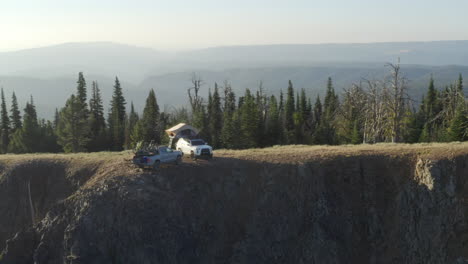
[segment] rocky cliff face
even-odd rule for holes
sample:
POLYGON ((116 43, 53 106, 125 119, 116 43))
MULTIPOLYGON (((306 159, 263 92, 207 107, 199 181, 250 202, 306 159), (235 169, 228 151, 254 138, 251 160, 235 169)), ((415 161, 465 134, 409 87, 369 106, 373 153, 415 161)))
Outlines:
POLYGON ((352 155, 334 155, 325 159, 317 158, 297 162, 275 163, 220 157, 211 162, 191 163, 165 168, 156 174, 140 172, 131 168, 119 169, 120 160, 105 167, 95 164, 76 167, 72 162, 55 162, 40 160, 5 167, 0 184, 0 245, 4 248, 0 263, 88 263, 357 263, 463 263, 468 257, 468 153, 436 158, 412 153, 399 155, 364 153, 352 155), (35 212, 32 219, 31 206, 35 212))

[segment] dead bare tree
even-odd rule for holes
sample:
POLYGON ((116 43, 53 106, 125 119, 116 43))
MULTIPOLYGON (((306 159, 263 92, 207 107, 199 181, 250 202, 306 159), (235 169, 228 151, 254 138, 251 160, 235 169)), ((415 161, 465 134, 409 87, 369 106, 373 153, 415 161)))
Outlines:
POLYGON ((464 96, 462 92, 458 90, 456 86, 454 85, 449 85, 451 86, 447 87, 443 93, 443 103, 444 105, 443 110, 441 113, 442 120, 452 120, 455 115, 456 110, 459 104, 459 103, 463 102, 464 98, 464 96))
POLYGON ((336 128, 339 132, 338 133, 342 135, 347 135, 352 136, 349 130, 353 128, 356 122, 358 122, 358 125, 362 124, 362 114, 366 104, 366 95, 362 88, 361 82, 360 84, 354 84, 349 88, 344 88, 343 101, 341 106, 338 110, 337 115, 339 122, 336 122, 336 128))
POLYGON ((363 109, 364 120, 363 137, 363 143, 374 143, 379 142, 384 140, 384 135, 386 123, 386 114, 383 95, 383 90, 382 83, 378 81, 366 80, 362 80, 366 87, 363 90, 365 94, 365 105, 363 109))
POLYGON ((203 83, 203 81, 200 76, 199 76, 194 73, 192 75, 191 81, 193 86, 189 88, 188 88, 187 92, 189 97, 189 101, 191 106, 192 113, 194 113, 198 111, 201 107, 203 103, 203 99, 199 94, 199 92, 200 88, 203 83))
POLYGON ((401 72, 400 64, 399 62, 396 64, 388 63, 386 66, 390 67, 390 75, 385 83, 383 91, 384 91, 384 102, 386 110, 388 114, 387 118, 390 138, 392 143, 399 142, 401 139, 402 130, 404 123, 403 123, 406 113, 407 113, 406 108, 408 104, 409 98, 407 91, 408 88, 407 83, 407 79, 403 76, 401 72))

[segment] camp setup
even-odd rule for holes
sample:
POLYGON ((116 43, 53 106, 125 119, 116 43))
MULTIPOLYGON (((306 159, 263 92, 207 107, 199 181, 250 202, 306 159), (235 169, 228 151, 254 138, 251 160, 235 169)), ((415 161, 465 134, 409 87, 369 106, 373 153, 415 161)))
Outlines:
POLYGON ((169 137, 169 145, 167 145, 171 148, 175 148, 175 143, 177 143, 177 140, 181 138, 195 138, 199 135, 199 130, 190 125, 183 123, 179 123, 179 124, 173 127, 166 130, 166 132, 169 137))
POLYGON ((190 125, 183 123, 179 124, 166 130, 166 132, 169 137, 170 141, 168 146, 181 152, 186 155, 188 155, 193 159, 204 158, 211 159, 213 156, 213 152, 212 147, 207 144, 204 140, 198 137, 199 130, 190 125))

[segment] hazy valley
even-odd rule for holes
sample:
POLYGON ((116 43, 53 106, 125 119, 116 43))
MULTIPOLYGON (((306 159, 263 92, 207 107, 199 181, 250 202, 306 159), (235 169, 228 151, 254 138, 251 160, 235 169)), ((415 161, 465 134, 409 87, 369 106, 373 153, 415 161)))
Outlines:
POLYGON ((410 81, 411 93, 416 99, 420 98, 427 87, 431 73, 439 87, 455 81, 459 73, 468 77, 468 41, 440 41, 435 42, 380 43, 366 44, 279 45, 218 47, 192 51, 164 52, 156 50, 106 42, 86 43, 71 43, 41 48, 0 53, 0 85, 8 95, 15 90, 21 105, 33 95, 41 117, 51 118, 56 108, 60 108, 66 99, 76 88, 76 79, 78 72, 83 71, 88 81, 98 80, 107 106, 115 76, 119 77, 127 99, 134 102, 137 110, 141 110, 148 90, 154 88, 160 105, 168 108, 187 104, 186 89, 191 86, 190 80, 192 73, 197 73, 205 81, 201 91, 204 96, 215 83, 222 84, 226 79, 230 82, 235 92, 239 94, 246 88, 256 89, 261 81, 268 93, 278 94, 280 89, 286 90, 288 80, 292 80, 296 88, 305 88, 310 97, 323 91, 328 77, 333 77, 337 93, 364 78, 370 79, 383 77, 389 71, 384 66, 386 62, 394 62, 401 58, 403 72, 410 81))

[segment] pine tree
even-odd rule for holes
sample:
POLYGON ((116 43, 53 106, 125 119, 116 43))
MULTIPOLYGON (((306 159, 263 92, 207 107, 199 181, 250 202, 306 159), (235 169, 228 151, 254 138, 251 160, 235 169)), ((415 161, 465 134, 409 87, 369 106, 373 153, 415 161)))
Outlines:
POLYGON ((442 125, 440 121, 435 120, 435 118, 442 109, 440 103, 440 96, 434 85, 434 80, 432 76, 431 76, 428 88, 428 90, 423 102, 424 118, 424 122, 423 131, 424 133, 421 138, 422 142, 429 142, 437 140, 438 136, 437 134, 438 128, 442 125))
POLYGON ((92 86, 92 94, 89 103, 90 112, 89 116, 90 138, 89 143, 87 149, 90 151, 101 151, 107 149, 108 143, 106 132, 106 125, 104 115, 104 109, 100 91, 99 86, 97 82, 93 81, 92 86))
POLYGON ((12 136, 8 149, 8 152, 17 153, 30 153, 39 151, 38 147, 40 142, 41 141, 36 109, 34 104, 32 96, 30 102, 27 102, 24 111, 23 123, 21 128, 16 130, 12 136))
POLYGON ((143 123, 141 119, 139 119, 136 123, 134 127, 133 126, 131 134, 130 136, 132 145, 131 147, 135 147, 138 142, 144 141, 144 130, 143 123))
POLYGON ((303 133, 304 139, 303 139, 306 144, 312 144, 313 142, 313 137, 314 127, 313 108, 311 98, 307 98, 306 111, 305 110, 304 128, 303 133))
POLYGON ((461 73, 460 72, 457 84, 457 90, 463 94, 463 78, 461 73))
POLYGON ((468 140, 468 111, 466 110, 466 106, 464 102, 463 103, 459 103, 453 119, 451 120, 450 125, 448 128, 447 134, 449 142, 450 141, 464 141, 468 140))
MULTIPOLYGON (((76 107, 79 107, 78 111, 82 112, 83 113, 79 116, 84 120, 80 120, 79 123, 84 123, 88 122, 89 115, 89 111, 87 101, 87 87, 85 79, 82 72, 79 72, 78 76, 77 85, 76 98, 80 104, 76 107)), ((90 130, 85 132, 82 133, 84 133, 91 134, 90 130)), ((90 126, 86 126, 86 128, 90 129, 90 126)), ((95 84, 93 81, 93 89, 95 84)))
POLYGON ((338 108, 339 104, 338 97, 335 93, 332 80, 329 76, 327 83, 327 90, 324 102, 324 110, 325 118, 329 121, 333 120, 334 115, 338 108))
POLYGON ((22 127, 22 123, 21 116, 17 100, 17 98, 14 92, 13 91, 12 97, 11 114, 10 119, 11 117, 12 133, 13 133, 22 127))
POLYGON ((313 135, 313 143, 316 144, 322 144, 324 140, 323 137, 323 132, 321 128, 321 127, 323 112, 322 104, 319 95, 317 95, 313 111, 313 120, 312 124, 313 132, 312 137, 313 135))
POLYGON ((236 147, 236 143, 235 139, 237 134, 237 131, 234 119, 236 108, 236 98, 234 93, 230 85, 226 81, 224 89, 224 105, 223 122, 221 134, 221 141, 223 147, 232 149, 236 147))
POLYGON ((316 100, 314 107, 313 113, 315 126, 318 126, 321 121, 322 117, 322 111, 323 111, 321 102, 320 98, 321 97, 317 95, 316 100))
POLYGON ((1 153, 5 153, 8 151, 8 147, 10 138, 10 122, 7 109, 3 88, 1 90, 1 114, 0 112, 1 118, 1 138, 0 147, 1 153))
POLYGON ((168 145, 170 140, 166 132, 165 134, 165 130, 164 128, 168 127, 172 124, 170 122, 171 114, 163 112, 160 113, 159 124, 159 131, 160 135, 159 136, 161 139, 161 144, 168 145))
POLYGON ((301 113, 302 111, 300 101, 300 96, 298 91, 296 94, 295 112, 301 113))
POLYGON ((305 134, 306 123, 305 122, 308 117, 307 108, 307 98, 305 94, 305 89, 301 88, 301 94, 297 93, 296 104, 296 112, 294 113, 295 139, 294 143, 298 144, 302 144, 306 143, 306 139, 305 134))
POLYGON ((125 103, 126 105, 125 99, 123 95, 122 89, 118 78, 116 76, 114 87, 113 95, 111 101, 110 110, 108 119, 109 131, 109 136, 111 143, 111 149, 119 151, 123 149, 125 132, 125 118, 126 112, 125 103))
POLYGON ((147 98, 142 117, 143 135, 143 140, 149 142, 153 140, 160 145, 161 142, 161 128, 159 123, 160 119, 160 114, 154 90, 151 89, 147 98))
POLYGON ((244 102, 239 110, 240 112, 240 130, 242 138, 241 148, 254 148, 258 146, 257 141, 258 143, 258 109, 256 105, 254 95, 253 97, 249 89, 246 89, 244 98, 244 102))
POLYGON ((280 113, 281 114, 284 110, 284 98, 282 89, 281 88, 280 92, 278 109, 280 113))
POLYGON ((281 129, 279 117, 279 109, 276 97, 273 94, 270 98, 268 106, 269 106, 266 126, 267 135, 266 136, 267 140, 267 145, 272 145, 279 144, 280 138, 279 139, 280 133, 280 129, 281 129))
POLYGON ((307 109, 306 111, 309 118, 312 116, 312 103, 311 98, 308 98, 307 103, 307 109))
MULTIPOLYGON (((209 88, 208 96, 207 113, 206 119, 207 121, 207 131, 206 129, 204 136, 206 141, 211 142, 212 138, 212 132, 211 123, 212 111, 213 105, 212 107, 213 101, 213 97, 211 92, 211 88, 209 88)), ((216 86, 216 83, 215 84, 216 86)))
MULTIPOLYGON (((63 147, 64 151, 69 152, 79 152, 86 151, 91 136, 88 104, 87 103, 87 93, 86 82, 82 72, 79 72, 78 77, 76 95, 71 96, 67 101, 65 107, 60 112, 57 132, 59 144, 63 147)), ((96 147, 91 143, 90 148, 96 147)), ((95 88, 93 82, 93 89, 95 88)), ((91 117, 92 120, 95 117, 91 117)))
POLYGON ((324 140, 323 144, 336 144, 336 133, 335 128, 333 123, 335 118, 335 113, 337 112, 339 105, 338 97, 335 93, 331 77, 329 77, 327 84, 327 90, 324 103, 324 115, 321 121, 320 125, 320 129, 323 133, 322 136, 324 140))
POLYGON ((409 124, 409 132, 405 141, 408 143, 415 143, 420 142, 420 141, 425 123, 424 104, 425 99, 423 95, 422 102, 422 103, 419 107, 419 111, 412 111, 414 112, 411 116, 411 118, 409 124))
POLYGON ((133 102, 131 102, 131 106, 129 116, 128 114, 128 119, 126 127, 125 138, 125 142, 126 149, 130 149, 135 147, 136 143, 138 143, 138 141, 133 141, 133 134, 138 121, 139 121, 139 116, 137 112, 135 111, 133 102))
POLYGON ((309 112, 307 102, 307 98, 304 87, 302 90, 301 88, 300 103, 300 107, 299 107, 301 111, 301 117, 303 121, 306 120, 310 111, 309 112))
POLYGON ((362 135, 359 129, 359 123, 357 119, 356 121, 355 119, 354 124, 351 137, 351 144, 358 144, 362 143, 363 139, 362 140, 362 135))
POLYGON ((434 80, 432 76, 431 77, 428 89, 427 95, 425 98, 425 106, 426 118, 427 118, 429 122, 435 115, 435 113, 437 109, 437 92, 434 85, 434 80))
POLYGON ((79 72, 78 76, 77 85, 77 92, 76 96, 81 104, 84 106, 86 106, 87 101, 87 97, 86 82, 82 72, 79 72))
POLYGON ((31 94, 30 99, 29 108, 25 108, 25 115, 28 114, 33 122, 36 124, 38 124, 38 119, 37 115, 36 106, 35 106, 33 97, 31 94))
POLYGON ((285 121, 285 126, 288 131, 290 131, 294 129, 294 114, 295 110, 294 95, 294 89, 291 81, 289 81, 287 92, 286 102, 285 107, 285 117, 284 115, 285 121))
POLYGON ((431 140, 430 138, 430 134, 429 129, 427 124, 426 123, 423 127, 418 141, 421 142, 430 142, 431 140))
POLYGON ((223 114, 221 108, 221 100, 218 89, 218 86, 215 82, 215 87, 214 92, 212 96, 210 108, 209 113, 210 111, 209 122, 209 128, 211 136, 211 145, 215 148, 219 148, 221 145, 221 139, 220 132, 222 131, 223 123, 222 124, 223 114))
POLYGON ((259 88, 256 94, 255 100, 255 104, 257 107, 258 120, 257 123, 257 146, 259 147, 263 147, 267 145, 266 130, 266 114, 268 109, 267 108, 267 98, 264 93, 263 83, 261 81, 259 87, 259 88))
POLYGON ((286 132, 285 123, 285 116, 284 101, 284 97, 282 89, 281 88, 280 92, 278 105, 279 117, 280 128, 279 129, 278 144, 282 144, 286 143, 285 132, 286 132))
POLYGON ((288 86, 286 97, 286 99, 283 118, 284 118, 284 131, 285 143, 288 144, 294 144, 296 140, 296 133, 295 126, 297 119, 296 117, 295 119, 295 112, 296 108, 295 106, 294 89, 291 81, 289 81, 288 86))
POLYGON ((242 107, 244 100, 244 96, 240 96, 238 100, 238 104, 237 108, 240 109, 242 107))
POLYGON ((207 123, 207 109, 206 105, 200 105, 197 109, 192 115, 193 115, 193 126, 199 129, 199 136, 202 138, 207 138, 209 132, 207 123))
POLYGON ((234 113, 230 114, 224 113, 223 116, 223 125, 221 133, 221 146, 222 148, 233 149, 237 146, 234 145, 234 140, 236 136, 236 130, 234 126, 234 113))
POLYGON ((353 136, 360 136, 362 124, 364 119, 361 113, 365 112, 365 101, 361 100, 367 96, 360 86, 354 85, 349 89, 345 90, 343 97, 343 101, 340 107, 340 111, 338 111, 334 120, 334 124, 336 124, 336 143, 343 144, 347 144, 351 143, 355 144, 362 143, 359 139, 353 136))
POLYGON ((53 127, 55 131, 56 130, 58 126, 60 117, 58 109, 56 107, 54 115, 53 127))
POLYGON ((63 148, 65 152, 81 152, 86 151, 86 147, 89 141, 89 125, 88 121, 85 117, 84 118, 85 114, 82 110, 82 101, 78 96, 72 95, 67 101, 65 107, 61 110, 60 115, 58 129, 57 131, 58 135, 58 142, 63 148))
POLYGON ((40 137, 38 149, 39 152, 55 153, 63 151, 63 149, 58 143, 58 138, 55 132, 55 130, 52 122, 42 119, 39 123, 39 137, 40 137))

